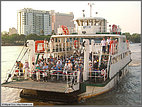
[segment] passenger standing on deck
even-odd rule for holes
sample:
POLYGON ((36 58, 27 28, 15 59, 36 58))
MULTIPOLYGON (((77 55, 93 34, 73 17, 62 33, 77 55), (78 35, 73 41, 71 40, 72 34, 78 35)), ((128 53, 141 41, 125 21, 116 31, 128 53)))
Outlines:
POLYGON ((112 55, 113 53, 113 46, 114 42, 111 36, 110 47, 110 49, 109 49, 111 53, 112 55))
POLYGON ((67 74, 67 72, 69 69, 68 61, 66 61, 64 68, 63 73, 67 74))
POLYGON ((110 44, 110 42, 111 40, 109 36, 107 39, 107 54, 109 54, 110 44))
POLYGON ((105 53, 106 51, 106 42, 104 37, 103 40, 101 42, 102 48, 102 52, 105 53))
POLYGON ((29 64, 27 60, 26 60, 24 64, 25 74, 24 78, 25 77, 26 80, 28 77, 29 72, 28 74, 29 71, 28 70, 29 68, 29 64))
POLYGON ((22 76, 23 74, 23 63, 22 65, 21 61, 19 61, 19 66, 20 74, 18 75, 22 76))
POLYGON ((83 67, 81 63, 79 63, 79 65, 78 69, 80 72, 80 80, 79 78, 80 82, 83 82, 83 67))
POLYGON ((32 71, 32 80, 35 80, 36 78, 36 74, 35 67, 36 69, 35 64, 33 61, 32 66, 31 71, 32 69, 31 73, 32 71))
POLYGON ((68 69, 70 73, 72 70, 72 64, 70 60, 69 60, 68 64, 69 68, 68 69))
POLYGON ((46 70, 48 70, 48 66, 47 63, 44 63, 43 70, 44 70, 43 73, 43 77, 44 81, 47 81, 47 73, 49 76, 49 72, 46 70))
POLYGON ((38 82, 40 79, 40 68, 39 64, 40 62, 38 60, 36 67, 36 76, 38 82))
POLYGON ((117 52, 118 44, 118 42, 116 38, 115 41, 115 47, 114 45, 115 49, 115 54, 117 52))

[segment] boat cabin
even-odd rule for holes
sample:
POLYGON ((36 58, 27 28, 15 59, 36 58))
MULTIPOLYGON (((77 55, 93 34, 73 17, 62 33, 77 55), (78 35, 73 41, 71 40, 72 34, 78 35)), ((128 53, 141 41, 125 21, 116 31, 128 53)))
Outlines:
POLYGON ((97 32, 102 33, 107 32, 107 20, 103 18, 99 17, 90 17, 86 18, 88 17, 84 17, 82 18, 78 18, 74 20, 77 24, 78 26, 77 31, 79 35, 86 34, 90 34, 88 35, 99 33, 97 32))

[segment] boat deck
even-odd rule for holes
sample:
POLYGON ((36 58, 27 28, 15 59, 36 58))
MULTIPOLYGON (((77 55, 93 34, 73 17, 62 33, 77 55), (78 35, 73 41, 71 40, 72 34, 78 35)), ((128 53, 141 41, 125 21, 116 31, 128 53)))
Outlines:
POLYGON ((56 83, 58 82, 38 82, 29 80, 25 80, 23 81, 16 81, 7 83, 0 85, 3 87, 15 88, 24 89, 36 90, 43 91, 58 92, 65 93, 65 92, 67 88, 67 83, 60 82, 56 83))

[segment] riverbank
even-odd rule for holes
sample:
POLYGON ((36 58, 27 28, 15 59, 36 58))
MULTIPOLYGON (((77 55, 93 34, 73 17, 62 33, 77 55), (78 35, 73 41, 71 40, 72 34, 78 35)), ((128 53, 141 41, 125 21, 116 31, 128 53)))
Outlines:
POLYGON ((1 46, 23 46, 25 44, 3 44, 5 45, 1 44, 1 46))

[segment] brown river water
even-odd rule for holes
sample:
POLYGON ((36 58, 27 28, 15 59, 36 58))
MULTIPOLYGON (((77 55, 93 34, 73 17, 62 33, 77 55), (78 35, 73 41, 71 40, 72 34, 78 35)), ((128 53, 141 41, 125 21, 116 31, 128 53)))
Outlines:
MULTIPOLYGON (((19 96, 21 89, 16 89, 12 88, 4 87, 1 88, 1 103, 32 103, 35 105, 33 106, 40 105, 44 105, 42 106, 49 105, 141 105, 141 45, 140 43, 136 43, 134 44, 130 44, 130 49, 132 53, 132 61, 129 66, 129 71, 127 75, 123 78, 121 82, 117 85, 110 91, 103 94, 83 100, 82 101, 70 104, 66 104, 57 102, 45 101, 36 100, 32 100, 21 98, 19 96)), ((13 66, 22 48, 22 46, 2 46, 1 49, 1 83, 3 83, 6 77, 7 71, 9 71, 13 66)))

